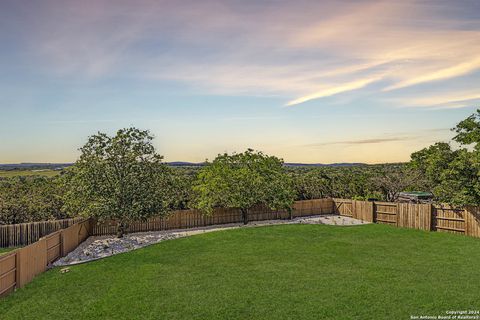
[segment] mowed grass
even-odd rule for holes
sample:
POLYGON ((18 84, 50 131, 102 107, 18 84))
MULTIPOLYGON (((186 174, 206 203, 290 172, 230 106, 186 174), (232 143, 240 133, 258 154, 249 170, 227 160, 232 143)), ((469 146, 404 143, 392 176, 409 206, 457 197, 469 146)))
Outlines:
POLYGON ((60 274, 58 267, 43 274, 28 285, 0 302, 1 319, 410 319, 410 315, 438 315, 450 310, 480 309, 480 240, 462 236, 403 229, 380 225, 369 225, 354 227, 342 227, 315 225, 286 225, 269 227, 247 228, 217 232, 168 241, 139 250, 90 263, 71 267, 69 273, 60 274))
POLYGON ((7 253, 16 249, 16 247, 12 247, 8 248, 0 248, 0 255, 7 253))
POLYGON ((0 170, 0 178, 20 177, 21 176, 38 176, 51 177, 56 176, 60 174, 60 171, 56 170, 44 170, 40 171, 30 170, 0 170))

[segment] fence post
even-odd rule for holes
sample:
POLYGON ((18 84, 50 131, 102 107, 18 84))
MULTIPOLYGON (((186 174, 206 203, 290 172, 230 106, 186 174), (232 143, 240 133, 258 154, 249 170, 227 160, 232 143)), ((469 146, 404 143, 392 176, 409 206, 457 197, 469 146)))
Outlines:
POLYGON ((18 250, 16 250, 15 265, 16 268, 15 273, 15 289, 20 287, 20 283, 21 271, 20 251, 18 250))
POLYGON ((370 208, 369 217, 368 222, 374 223, 374 215, 375 207, 374 209, 375 205, 374 202, 366 202, 369 203, 370 208))
POLYGON ((400 216, 400 207, 399 203, 396 203, 395 210, 396 210, 396 214, 395 219, 396 217, 396 222, 395 226, 399 227, 397 226, 399 226, 400 216))
POLYGON ((429 204, 429 212, 430 220, 429 218, 428 222, 429 220, 428 231, 432 231, 433 229, 434 212, 435 208, 434 210, 433 204, 429 204))
POLYGON ((65 236, 63 230, 63 228, 60 232, 60 248, 59 253, 60 257, 63 257, 64 256, 65 248, 64 249, 65 243, 64 238, 65 236))

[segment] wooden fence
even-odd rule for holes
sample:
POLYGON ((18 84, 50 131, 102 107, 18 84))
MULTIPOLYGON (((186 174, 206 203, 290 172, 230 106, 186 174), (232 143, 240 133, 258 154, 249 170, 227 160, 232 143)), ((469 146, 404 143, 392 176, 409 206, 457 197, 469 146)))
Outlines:
POLYGON ((66 228, 80 221, 84 221, 84 218, 71 218, 73 219, 68 219, 49 221, 27 223, 8 225, 0 225, 0 247, 11 247, 28 245, 37 241, 41 238, 56 231, 66 228))
POLYGON ((370 222, 429 231, 456 233, 480 238, 480 207, 455 208, 447 205, 443 205, 400 203, 376 202, 371 202, 342 199, 333 199, 333 211, 338 214, 370 222))
MULTIPOLYGON (((196 210, 183 210, 175 211, 167 217, 155 217, 143 222, 136 222, 130 225, 127 232, 162 231, 162 230, 183 229, 200 227, 221 224, 239 223, 243 222, 242 214, 239 209, 235 209, 217 208, 212 215, 207 216, 196 210)), ((333 213, 333 203, 331 199, 317 199, 313 200, 296 201, 293 206, 292 217, 306 216, 318 214, 329 214, 333 213)), ((274 211, 264 206, 258 206, 249 210, 247 220, 252 221, 272 220, 281 219, 288 219, 289 215, 287 211, 274 211)), ((117 225, 116 221, 109 220, 101 222, 94 222, 92 225, 92 235, 104 235, 115 234, 117 225)))
POLYGON ((4 296, 18 288, 20 288, 31 281, 37 275, 47 270, 47 267, 54 261, 61 257, 66 255, 74 249, 90 235, 91 229, 91 220, 82 220, 65 229, 60 230, 40 239, 34 243, 0 256, 0 297, 4 296))

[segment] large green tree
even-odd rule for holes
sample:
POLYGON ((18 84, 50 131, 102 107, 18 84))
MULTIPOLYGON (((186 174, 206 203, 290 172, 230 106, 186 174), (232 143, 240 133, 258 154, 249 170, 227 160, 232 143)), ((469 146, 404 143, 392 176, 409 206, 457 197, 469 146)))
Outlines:
POLYGON ((153 138, 148 131, 143 131, 135 128, 119 129, 115 136, 109 136, 104 133, 99 133, 90 137, 85 145, 80 149, 81 155, 75 165, 67 170, 64 179, 68 190, 65 197, 65 206, 67 210, 75 213, 100 219, 115 219, 118 223, 118 236, 122 237, 131 222, 145 219, 153 215, 164 215, 170 211, 174 202, 172 198, 173 185, 171 170, 162 163, 162 156, 157 154, 152 143, 153 138))
POLYGON ((274 210, 291 210, 295 194, 292 181, 286 173, 281 159, 249 149, 242 153, 226 154, 218 155, 212 162, 207 164, 199 173, 193 188, 195 195, 193 206, 208 214, 216 207, 239 208, 242 213, 244 223, 248 223, 248 210, 256 205, 263 204, 274 210))
POLYGON ((452 139, 459 144, 461 148, 453 149, 448 143, 438 143, 412 154, 412 158, 411 165, 421 171, 429 182, 430 188, 439 201, 459 205, 475 204, 476 205, 480 204, 480 109, 477 112, 460 122, 453 130, 458 134, 452 139))

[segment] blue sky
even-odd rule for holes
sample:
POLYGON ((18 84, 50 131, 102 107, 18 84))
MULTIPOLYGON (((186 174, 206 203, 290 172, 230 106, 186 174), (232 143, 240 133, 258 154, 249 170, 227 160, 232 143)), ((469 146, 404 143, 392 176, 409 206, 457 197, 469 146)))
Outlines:
POLYGON ((25 162, 59 162, 74 161, 78 155, 77 149, 96 131, 115 132, 119 127, 134 126, 152 131, 157 149, 169 161, 202 161, 223 152, 242 151, 249 147, 279 156, 290 162, 362 162, 373 163, 407 161, 411 153, 437 141, 448 141, 452 136, 451 128, 480 106, 480 1, 142 1, 18 1, 2 0, 0 6, 0 163, 25 162))

